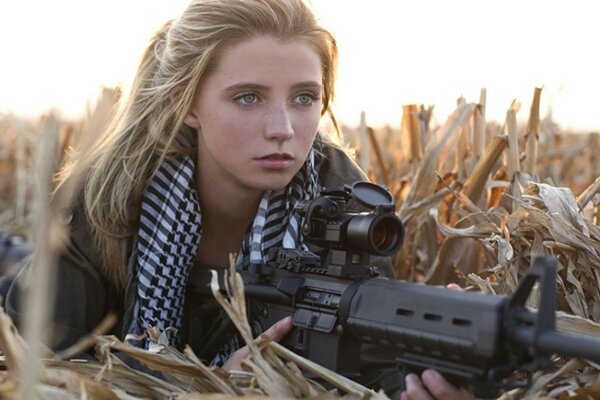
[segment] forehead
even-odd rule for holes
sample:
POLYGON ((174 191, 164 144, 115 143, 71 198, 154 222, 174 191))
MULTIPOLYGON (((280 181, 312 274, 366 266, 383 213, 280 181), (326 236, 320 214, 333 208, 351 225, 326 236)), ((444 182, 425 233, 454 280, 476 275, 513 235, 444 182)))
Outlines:
POLYGON ((295 40, 281 40, 268 36, 261 36, 228 45, 222 52, 213 71, 207 79, 212 80, 217 80, 223 84, 244 81, 262 83, 294 83, 311 80, 321 83, 322 79, 322 64, 318 53, 310 43, 299 39, 295 40))

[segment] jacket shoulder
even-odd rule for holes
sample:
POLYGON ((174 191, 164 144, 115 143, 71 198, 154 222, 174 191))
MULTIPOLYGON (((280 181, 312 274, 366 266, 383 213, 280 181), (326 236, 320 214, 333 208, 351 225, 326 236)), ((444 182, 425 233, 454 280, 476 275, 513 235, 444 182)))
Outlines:
POLYGON ((320 173, 322 186, 338 186, 357 181, 368 180, 367 176, 365 174, 345 150, 337 146, 330 144, 326 144, 323 150, 325 161, 320 173))

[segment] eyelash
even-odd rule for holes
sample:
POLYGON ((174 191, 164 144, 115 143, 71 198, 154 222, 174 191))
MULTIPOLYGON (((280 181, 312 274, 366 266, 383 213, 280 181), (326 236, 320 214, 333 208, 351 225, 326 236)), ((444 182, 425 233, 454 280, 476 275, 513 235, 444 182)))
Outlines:
POLYGON ((234 101, 239 104, 243 106, 249 106, 254 105, 257 100, 258 102, 258 96, 256 93, 252 92, 246 92, 240 94, 234 98, 234 101), (254 96, 255 100, 255 102, 251 103, 247 103, 243 102, 243 99, 247 96, 254 96))
POLYGON ((310 103, 306 104, 300 103, 299 104, 303 106, 308 106, 312 105, 314 101, 316 101, 320 99, 320 96, 312 92, 304 92, 297 94, 295 97, 295 99, 297 99, 302 96, 308 96, 310 99, 310 103))
MULTIPOLYGON (((259 96, 254 92, 244 92, 233 98, 234 102, 235 102, 243 106, 251 106, 255 104, 259 100, 259 96), (244 98, 248 96, 254 96, 255 100, 251 103, 247 103, 243 102, 244 98)), ((302 96, 307 96, 310 98, 310 102, 305 104, 301 103, 295 101, 294 103, 302 106, 312 106, 313 102, 319 100, 320 96, 312 92, 308 91, 306 92, 302 92, 295 95, 294 99, 297 99, 302 96)))

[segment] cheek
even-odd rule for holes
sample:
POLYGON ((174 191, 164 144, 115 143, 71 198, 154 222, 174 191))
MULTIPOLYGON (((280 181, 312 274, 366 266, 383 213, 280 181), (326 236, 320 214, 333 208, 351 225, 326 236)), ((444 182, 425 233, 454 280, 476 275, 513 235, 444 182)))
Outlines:
POLYGON ((300 141, 306 146, 310 147, 316 135, 318 128, 320 120, 320 115, 312 115, 308 116, 305 116, 299 120, 299 124, 297 130, 296 128, 296 133, 300 141))
POLYGON ((211 113, 206 113, 203 120, 202 129, 205 134, 205 140, 226 149, 233 151, 239 150, 245 148, 241 145, 248 142, 252 138, 253 134, 256 130, 255 125, 252 121, 246 118, 242 118, 236 113, 228 112, 224 106, 219 110, 215 110, 211 113))

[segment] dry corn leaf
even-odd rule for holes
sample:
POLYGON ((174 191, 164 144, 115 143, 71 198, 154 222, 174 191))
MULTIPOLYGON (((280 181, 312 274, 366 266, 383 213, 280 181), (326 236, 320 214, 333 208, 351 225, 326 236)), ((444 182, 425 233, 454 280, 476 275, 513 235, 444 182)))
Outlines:
POLYGON ((580 213, 580 209, 574 196, 570 189, 562 187, 557 187, 542 183, 533 182, 524 194, 537 194, 546 208, 550 213, 562 215, 566 219, 572 223, 574 227, 580 229, 583 234, 589 237, 589 232, 586 224, 580 213))
POLYGON ((470 118, 476 106, 475 104, 465 104, 458 107, 449 118, 445 125, 441 127, 438 136, 441 138, 436 142, 431 141, 428 146, 421 164, 417 172, 414 177, 407 200, 402 206, 400 213, 402 215, 403 208, 421 200, 432 193, 437 183, 436 173, 440 160, 445 159, 444 154, 453 144, 467 119, 470 118))
POLYGON ((547 373, 539 376, 527 390, 522 397, 526 398, 530 398, 543 389, 549 382, 562 376, 573 372, 579 370, 585 366, 585 363, 576 359, 572 359, 564 365, 557 371, 552 373, 547 373))
MULTIPOLYGON (((201 391, 218 392, 228 385, 215 383, 216 379, 211 375, 209 379, 205 374, 208 368, 204 367, 200 367, 173 348, 169 346, 165 346, 160 352, 145 350, 120 341, 116 338, 111 336, 107 336, 98 338, 98 347, 103 355, 102 359, 108 364, 108 360, 124 367, 124 363, 109 351, 115 351, 133 358, 148 368, 154 371, 160 372, 168 380, 153 380, 151 375, 146 374, 145 378, 153 382, 154 385, 160 386, 169 391, 176 392, 183 391, 185 387, 201 391)), ((112 365, 107 368, 113 369, 112 365)))
POLYGON ((47 385, 59 388, 63 388, 70 393, 80 398, 85 397, 98 400, 119 400, 119 397, 110 389, 104 384, 83 376, 69 369, 64 369, 55 368, 51 369, 47 369, 46 372, 45 382, 47 385))
POLYGON ((454 228, 443 224, 438 221, 438 211, 435 209, 431 209, 430 214, 437 222, 439 231, 447 238, 477 238, 486 239, 493 235, 498 235, 500 231, 498 227, 486 220, 478 224, 468 226, 464 228, 454 228))
POLYGON ((45 364, 47 368, 74 369, 80 374, 104 383, 122 398, 124 396, 123 392, 132 397, 150 399, 163 399, 168 397, 173 394, 181 392, 180 388, 159 378, 131 368, 123 363, 113 363, 109 369, 106 365, 95 361, 83 360, 77 361, 51 360, 46 360, 45 364))

